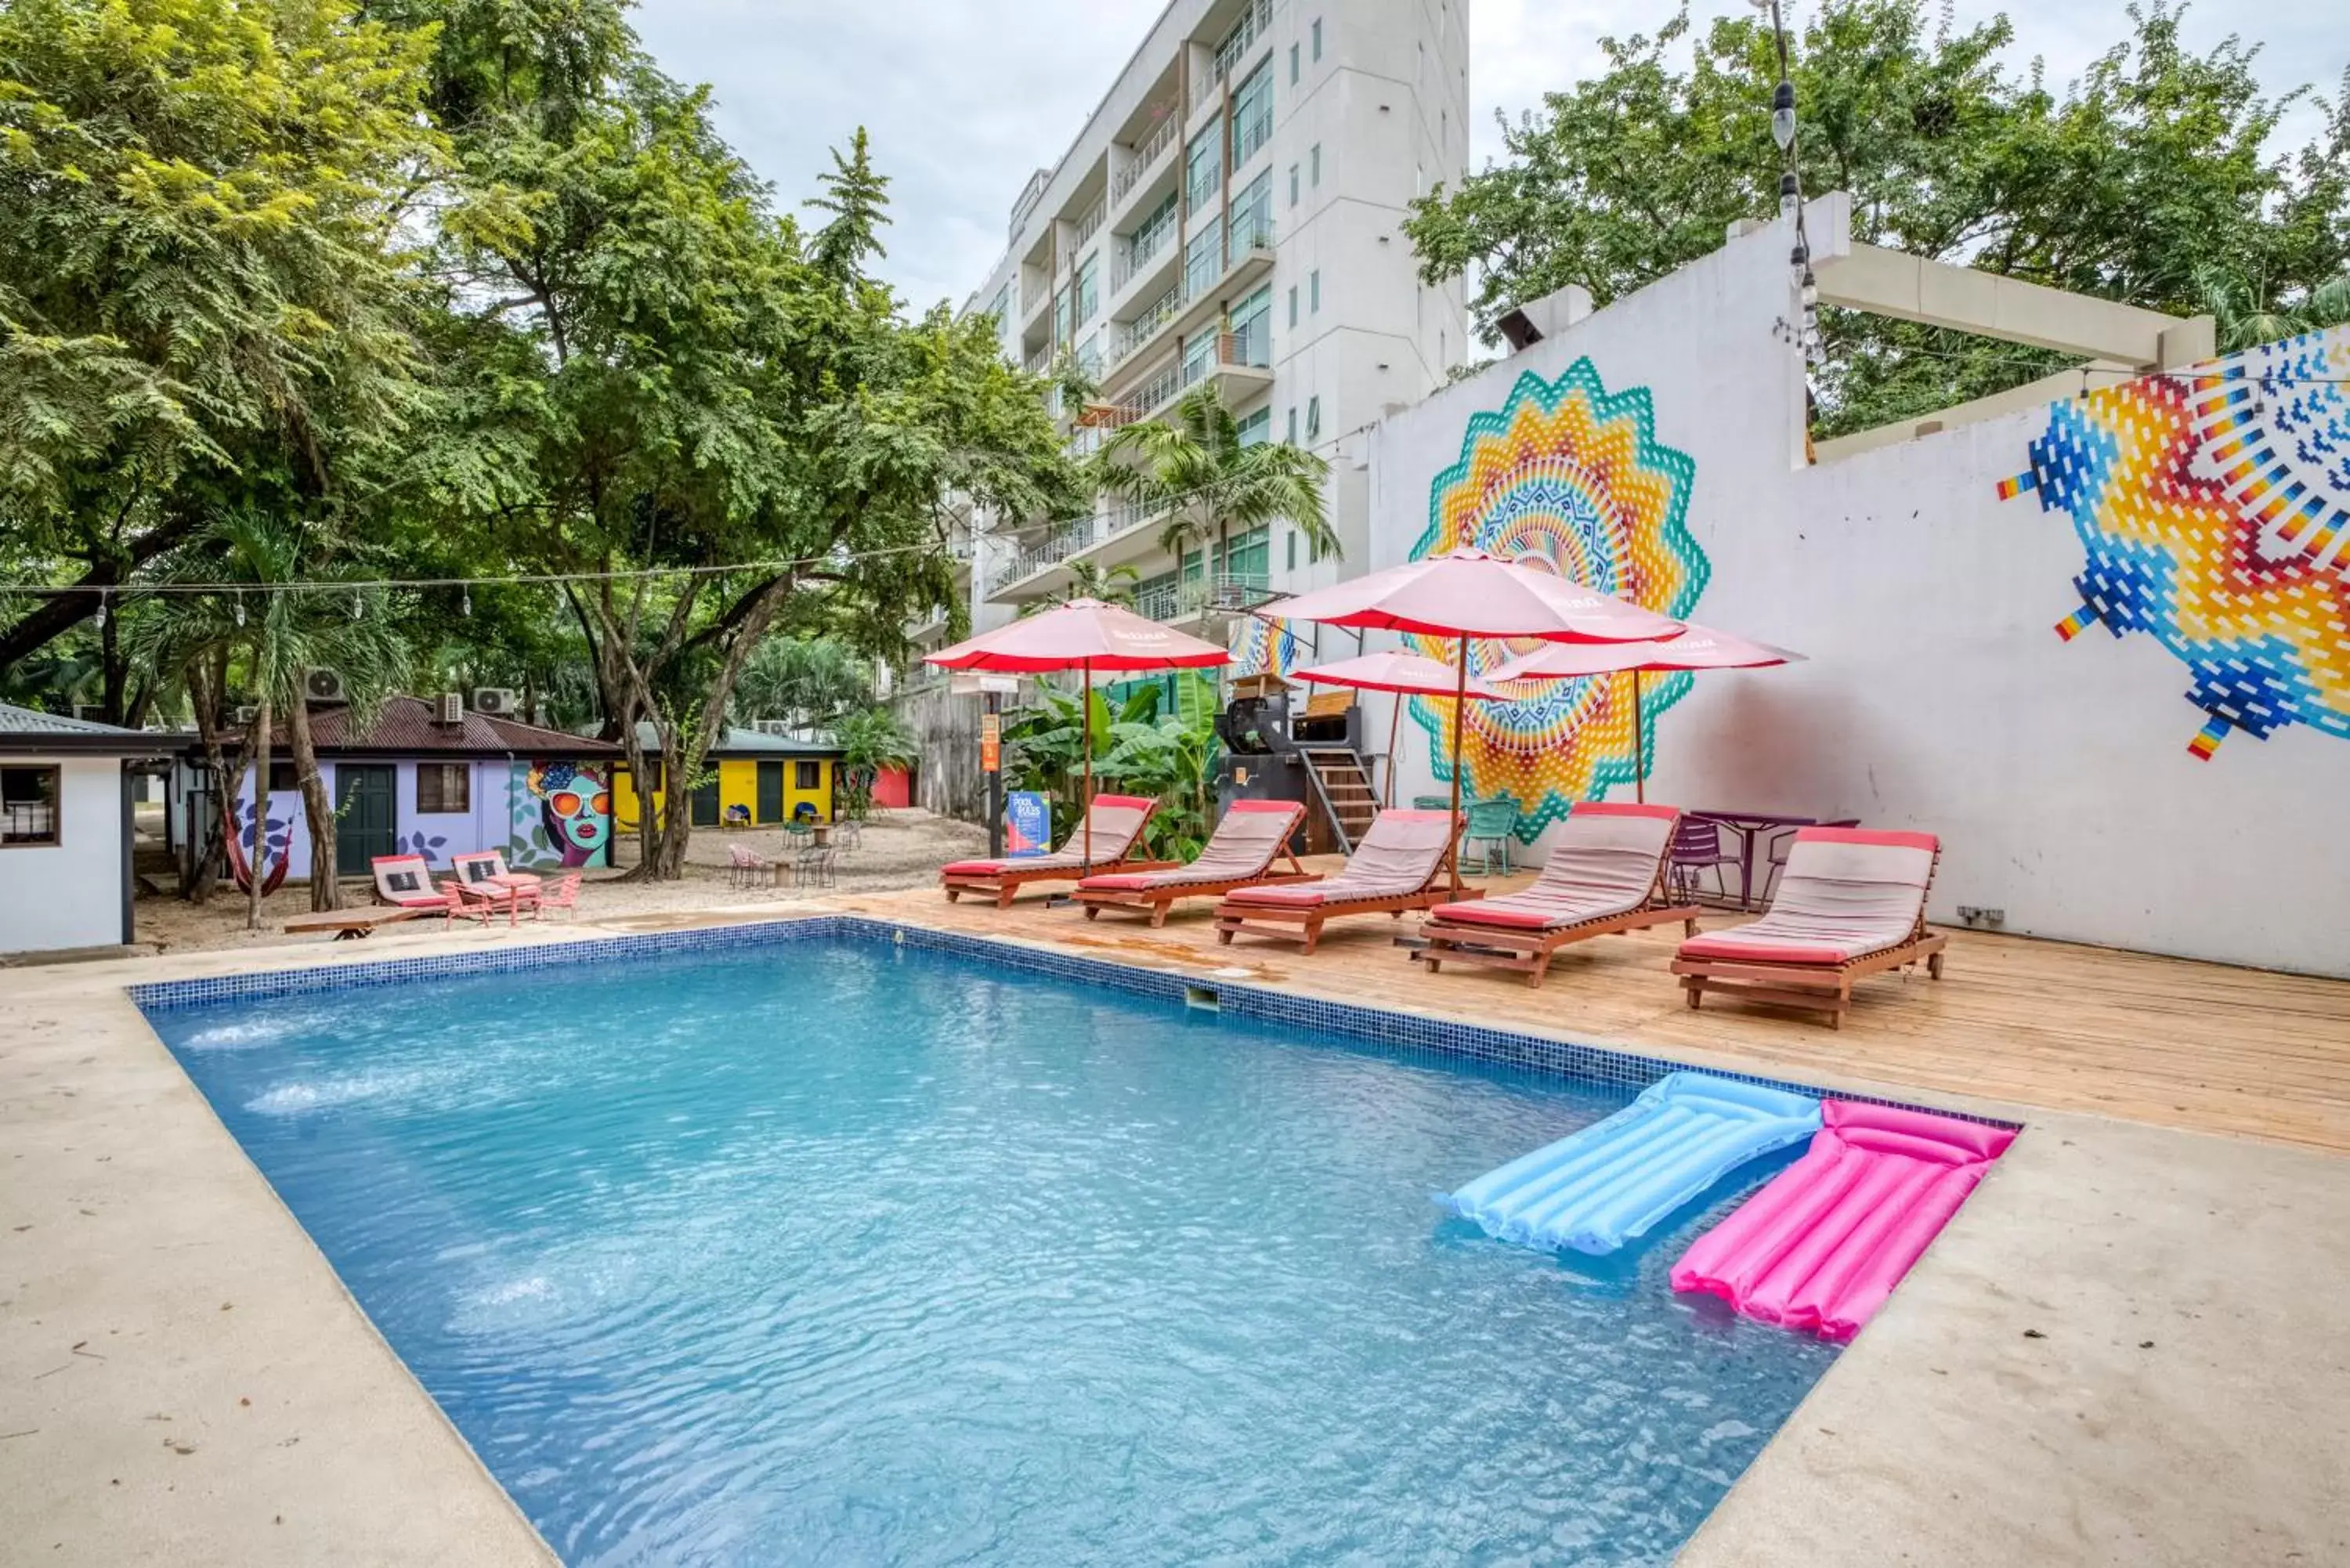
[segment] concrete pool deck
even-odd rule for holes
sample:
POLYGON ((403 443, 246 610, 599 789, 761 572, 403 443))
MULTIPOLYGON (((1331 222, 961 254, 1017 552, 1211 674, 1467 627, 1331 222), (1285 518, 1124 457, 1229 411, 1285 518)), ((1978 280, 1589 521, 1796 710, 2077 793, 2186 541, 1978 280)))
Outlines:
MULTIPOLYGON (((1838 1072, 1804 1071, 1805 1080, 2017 1117, 2031 1127, 1862 1337, 1821 1382, 1682 1553, 1685 1564, 2320 1564, 2350 1559, 2350 1162, 2324 1151, 1973 1098, 1838 1072)), ((727 917, 422 936, 331 949, 313 944, 11 971, 0 1004, 0 1493, 10 1498, 11 1552, 45 1563, 545 1563, 548 1552, 344 1292, 333 1272, 121 992, 126 984, 585 938, 727 917)), ((1148 936, 1128 951, 1104 951, 1103 931, 1070 921, 1086 944, 1014 921, 988 934, 1153 967, 1208 971, 1260 957, 1148 936)), ((1469 985, 1442 992, 1447 1014, 1529 1026, 1477 994, 1520 998, 1523 987, 1469 985)), ((1545 992, 1556 1033, 1607 1044, 1614 1031, 1577 1028, 1574 989, 1559 976, 1545 992)), ((829 903, 962 929, 905 895, 829 903)), ((1347 993, 1346 971, 1284 961, 1299 989, 1347 993)), ((1719 1044, 1669 1053, 1691 1061, 1787 1071, 1719 1044)), ((1846 1061, 1871 1059, 1866 1031, 1834 1036, 1846 1061)))

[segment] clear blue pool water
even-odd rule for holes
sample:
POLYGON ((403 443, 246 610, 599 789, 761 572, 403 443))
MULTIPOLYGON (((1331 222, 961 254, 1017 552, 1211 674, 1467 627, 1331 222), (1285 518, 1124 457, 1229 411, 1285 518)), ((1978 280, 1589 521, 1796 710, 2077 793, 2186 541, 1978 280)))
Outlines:
POLYGON ((1664 1563, 1833 1360, 1829 1347, 1671 1296, 1664 1274, 1683 1244, 1769 1173, 1755 1170, 1623 1259, 1566 1262, 1489 1241, 1428 1198, 1624 1104, 1626 1094, 1321 1038, 861 938, 828 939, 158 1012, 156 1027, 395 1347, 560 1554, 572 1564, 1664 1563))

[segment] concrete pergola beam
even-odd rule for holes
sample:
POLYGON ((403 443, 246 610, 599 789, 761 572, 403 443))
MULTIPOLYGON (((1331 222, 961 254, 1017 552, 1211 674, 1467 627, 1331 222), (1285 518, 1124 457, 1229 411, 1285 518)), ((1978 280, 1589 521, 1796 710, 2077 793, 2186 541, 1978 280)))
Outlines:
POLYGON ((2211 317, 2182 318, 1870 245, 1850 238, 1850 196, 1835 192, 1814 202, 1805 216, 1814 241, 1813 266, 1823 303, 2125 365, 2142 370, 2175 369, 2213 358, 2217 343, 2211 317))

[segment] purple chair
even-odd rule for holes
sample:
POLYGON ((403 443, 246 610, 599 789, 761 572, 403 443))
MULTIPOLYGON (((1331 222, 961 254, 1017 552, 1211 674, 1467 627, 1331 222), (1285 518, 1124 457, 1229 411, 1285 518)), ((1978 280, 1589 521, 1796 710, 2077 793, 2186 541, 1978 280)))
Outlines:
POLYGON ((1722 867, 1741 866, 1741 857, 1724 850, 1718 823, 1700 815, 1684 815, 1678 824, 1669 854, 1668 876, 1675 904, 1690 904, 1698 898, 1698 874, 1711 869, 1715 877, 1714 898, 1729 902, 1722 867))

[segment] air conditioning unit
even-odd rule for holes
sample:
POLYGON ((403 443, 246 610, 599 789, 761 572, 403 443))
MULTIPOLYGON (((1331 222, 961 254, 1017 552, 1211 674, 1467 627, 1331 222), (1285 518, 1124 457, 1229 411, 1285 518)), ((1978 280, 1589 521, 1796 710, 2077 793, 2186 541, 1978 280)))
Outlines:
POLYGON ((338 703, 348 701, 344 681, 337 671, 323 668, 308 670, 305 677, 305 694, 308 701, 315 702, 338 703))
POLYGON ((754 722, 753 728, 759 733, 775 736, 788 737, 793 732, 788 721, 774 719, 760 719, 754 722))
POLYGON ((104 720, 104 707, 102 703, 75 702, 72 706, 72 717, 78 721, 99 722, 104 720))
POLYGON ((511 689, 493 688, 476 688, 472 694, 472 706, 474 711, 487 715, 512 717, 519 711, 520 703, 517 692, 511 689))
POLYGON ((442 693, 439 700, 437 717, 439 723, 447 726, 461 726, 464 721, 465 713, 463 694, 454 691, 442 693))
POLYGON ((234 724, 240 728, 249 726, 253 723, 258 713, 258 705, 239 705, 234 711, 234 724))

